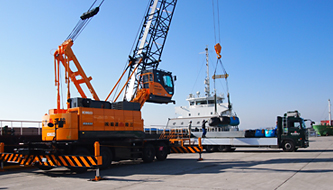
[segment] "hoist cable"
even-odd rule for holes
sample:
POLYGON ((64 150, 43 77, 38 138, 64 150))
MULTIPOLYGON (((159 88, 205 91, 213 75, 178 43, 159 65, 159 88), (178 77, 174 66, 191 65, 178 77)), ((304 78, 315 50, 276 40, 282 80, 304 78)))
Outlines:
POLYGON ((77 34, 77 35, 74 36, 73 41, 77 39, 77 38, 85 28, 91 20, 90 18, 89 20, 88 20, 85 22, 83 27, 81 27, 83 28, 79 30, 77 34))
MULTIPOLYGON (((219 62, 221 64, 222 70, 225 76, 226 74, 227 76, 227 73, 224 67, 221 59, 218 59, 216 62, 216 66, 214 71, 214 75, 216 75, 217 67, 219 62)), ((226 84, 226 88, 228 94, 229 92, 229 90, 227 77, 225 77, 226 84)), ((215 87, 215 78, 214 80, 214 89, 215 87)))
POLYGON ((214 6, 215 8, 214 4, 214 0, 212 0, 213 14, 213 20, 214 24, 213 22, 214 30, 214 35, 215 43, 217 43, 216 36, 215 20, 215 10, 214 6))
MULTIPOLYGON (((137 44, 139 40, 137 40, 141 37, 139 36, 141 29, 141 27, 139 27, 137 32, 135 40, 134 39, 130 52, 129 56, 130 55, 131 55, 135 45, 137 45, 137 44)), ((143 26, 143 24, 146 18, 146 17, 145 13, 144 16, 142 18, 141 22, 139 26, 143 26)), ((149 1, 146 7, 147 12, 149 11, 150 3, 149 1)), ((135 56, 134 54, 133 56, 135 56)))
POLYGON ((204 64, 200 64, 201 66, 199 71, 198 72, 195 82, 194 81, 193 86, 191 91, 192 93, 194 89, 200 74, 202 70, 204 64))
POLYGON ((81 33, 85 28, 90 21, 92 17, 96 15, 99 11, 99 9, 104 2, 104 0, 102 0, 100 4, 96 7, 92 9, 92 7, 96 4, 97 0, 95 0, 90 7, 87 12, 83 13, 80 17, 80 19, 72 31, 67 37, 66 40, 72 39, 74 41, 81 33))
POLYGON ((89 12, 93 6, 94 6, 97 1, 98 0, 95 0, 91 6, 88 10, 89 12))
POLYGON ((219 13, 219 9, 218 0, 216 4, 217 4, 217 18, 218 22, 217 20, 218 24, 217 22, 218 26, 218 32, 219 42, 221 42, 220 36, 221 38, 220 31, 220 23, 219 16, 220 18, 219 13))

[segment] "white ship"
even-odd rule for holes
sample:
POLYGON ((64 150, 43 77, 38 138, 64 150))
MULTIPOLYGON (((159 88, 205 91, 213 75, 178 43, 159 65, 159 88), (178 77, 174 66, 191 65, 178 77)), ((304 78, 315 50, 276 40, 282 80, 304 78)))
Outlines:
MULTIPOLYGON (((168 129, 183 128, 187 129, 190 121, 192 121, 192 127, 191 125, 192 134, 196 134, 198 132, 197 136, 201 136, 201 129, 203 120, 207 121, 210 123, 205 125, 208 127, 208 132, 213 130, 218 131, 238 131, 239 120, 235 113, 232 110, 232 104, 230 103, 229 94, 227 94, 227 101, 225 101, 224 94, 216 95, 216 88, 212 94, 210 91, 209 64, 208 57, 208 48, 206 48, 206 57, 207 75, 205 81, 205 96, 200 97, 200 92, 197 92, 196 95, 190 94, 187 100, 190 105, 186 106, 175 107, 175 112, 178 117, 176 118, 169 118, 166 128, 168 129)), ((227 78, 229 74, 225 73, 222 75, 214 75, 212 79, 221 78, 227 78)), ((210 135, 207 133, 207 137, 210 135)))

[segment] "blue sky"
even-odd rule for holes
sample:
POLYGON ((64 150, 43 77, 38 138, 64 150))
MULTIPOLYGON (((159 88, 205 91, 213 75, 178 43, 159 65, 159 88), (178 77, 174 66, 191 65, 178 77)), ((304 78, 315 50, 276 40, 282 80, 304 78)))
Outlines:
MULTIPOLYGON (((250 128, 271 127, 275 125, 276 116, 291 110, 299 110, 304 118, 310 118, 318 122, 328 118, 328 99, 333 97, 332 79, 333 63, 333 11, 332 13, 333 1, 327 0, 280 0, 243 0, 227 1, 219 0, 220 42, 223 47, 222 56, 223 64, 230 76, 228 80, 231 100, 241 121, 240 128, 250 128)), ((53 52, 63 41, 71 31, 79 19, 80 15, 90 7, 92 1, 66 0, 51 1, 37 0, 32 1, 18 0, 1 1, 3 9, 0 15, 0 84, 1 94, 0 119, 31 120, 39 120, 48 110, 56 106, 56 89, 54 85, 53 52)), ((215 43, 213 21, 212 2, 208 0, 179 0, 176 9, 162 57, 160 68, 171 71, 177 76, 175 97, 176 105, 167 105, 145 104, 142 110, 145 125, 166 124, 168 118, 174 117, 174 106, 187 105, 186 99, 189 93, 194 93, 199 90, 203 94, 204 87, 203 80, 205 76, 204 54, 200 54, 208 44, 210 51, 210 61, 215 64, 213 49, 215 43)), ((121 74, 133 44, 147 5, 147 0, 135 0, 117 1, 105 0, 98 15, 94 18, 74 43, 73 50, 87 74, 93 77, 92 83, 101 99, 105 98, 121 74)), ((219 81, 218 90, 223 91, 225 84, 219 81)), ((78 96, 73 87, 72 96, 78 96)))

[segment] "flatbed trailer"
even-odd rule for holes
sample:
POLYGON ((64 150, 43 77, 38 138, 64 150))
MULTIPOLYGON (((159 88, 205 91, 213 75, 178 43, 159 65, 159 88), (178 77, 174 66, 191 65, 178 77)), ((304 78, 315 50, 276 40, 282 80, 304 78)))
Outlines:
POLYGON ((206 146, 213 145, 229 145, 233 147, 257 147, 257 146, 261 147, 265 147, 278 148, 275 146, 278 146, 278 138, 270 137, 272 138, 239 138, 235 137, 233 138, 203 138, 202 141, 202 145, 206 146))
MULTIPOLYGON (((308 131, 305 124, 305 120, 300 117, 299 111, 293 111, 285 113, 283 117, 279 116, 277 118, 277 126, 275 130, 275 136, 271 137, 265 137, 265 130, 258 130, 262 133, 261 137, 257 137, 253 132, 253 135, 249 135, 248 131, 223 131, 219 130, 219 127, 210 127, 206 135, 206 138, 202 138, 201 142, 204 149, 209 152, 220 151, 234 151, 238 147, 259 147, 282 148, 285 152, 290 152, 297 151, 298 148, 305 148, 309 147, 309 136, 308 131)), ((190 134, 194 137, 201 137, 202 133, 200 130, 192 130, 190 134)), ((198 143, 196 138, 194 138, 192 143, 196 144, 198 143)))

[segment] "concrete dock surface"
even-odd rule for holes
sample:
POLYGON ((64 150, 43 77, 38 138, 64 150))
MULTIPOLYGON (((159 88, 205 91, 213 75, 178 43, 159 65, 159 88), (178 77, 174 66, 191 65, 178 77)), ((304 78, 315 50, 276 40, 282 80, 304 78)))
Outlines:
POLYGON ((100 173, 104 180, 96 182, 87 181, 95 177, 95 169, 82 174, 71 173, 67 168, 62 167, 47 171, 43 171, 35 168, 29 168, 0 172, 0 189, 29 189, 33 190, 44 189, 68 189, 73 190, 78 189, 82 190, 89 189, 111 189, 152 190, 174 190, 182 189, 186 190, 195 189, 224 189, 228 190, 245 189, 277 189, 281 190, 288 189, 333 189, 333 137, 310 137, 310 147, 306 149, 300 149, 296 152, 283 152, 282 150, 265 148, 237 148, 235 152, 221 153, 223 152, 209 153, 202 153, 203 160, 198 162, 199 154, 173 154, 169 155, 167 160, 161 162, 157 161, 148 164, 140 163, 140 161, 126 161, 115 163, 109 169, 101 170, 100 173))

